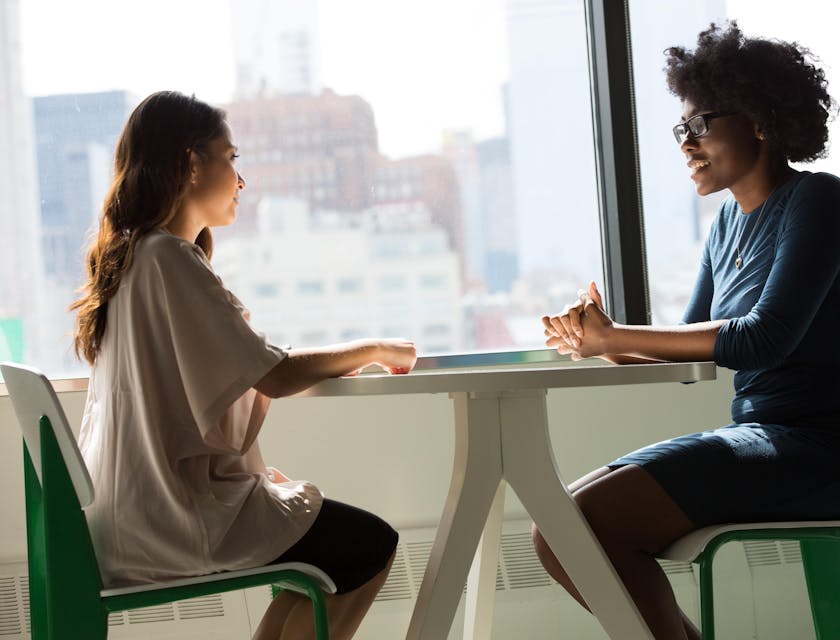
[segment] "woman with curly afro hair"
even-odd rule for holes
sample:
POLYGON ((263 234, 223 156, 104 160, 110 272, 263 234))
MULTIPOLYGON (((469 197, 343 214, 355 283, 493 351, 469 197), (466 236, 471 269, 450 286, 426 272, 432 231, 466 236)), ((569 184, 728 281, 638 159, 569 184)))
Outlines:
MULTIPOLYGON (((698 194, 730 191, 710 229, 696 284, 681 325, 666 327, 620 325, 606 315, 596 284, 559 314, 542 318, 548 345, 577 359, 596 356, 617 364, 662 361, 708 361, 735 370, 732 424, 654 444, 619 458, 574 483, 569 487, 657 639, 699 639, 701 634, 679 609, 669 583, 655 559, 656 554, 692 530, 718 523, 840 519, 840 478, 836 472, 840 449, 840 208, 840 179, 830 174, 794 170, 789 164, 823 157, 828 140, 827 123, 834 107, 822 69, 816 67, 808 51, 795 43, 745 37, 735 22, 703 30, 693 51, 678 46, 666 50, 668 87, 682 102, 682 117, 672 129, 698 194)), ((544 567, 580 602, 585 604, 536 527, 533 540, 544 567)))

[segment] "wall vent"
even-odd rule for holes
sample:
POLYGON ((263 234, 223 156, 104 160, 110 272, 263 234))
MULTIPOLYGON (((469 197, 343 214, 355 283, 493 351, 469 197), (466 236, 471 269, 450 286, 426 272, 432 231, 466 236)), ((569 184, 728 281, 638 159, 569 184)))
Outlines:
MULTIPOLYGON (((112 613, 108 616, 108 627, 128 627, 152 623, 165 623, 180 620, 189 620, 224 617, 226 613, 222 593, 206 596, 155 607, 112 613)), ((8 575, 0 577, 0 637, 9 636, 16 638, 28 637, 31 632, 28 586, 28 575, 8 575)))
POLYGON ((14 577, 5 577, 0 579, 0 636, 19 635, 22 633, 21 608, 21 604, 17 586, 17 582, 14 577))
POLYGON ((553 585, 554 581, 545 571, 535 553, 530 532, 527 531, 501 535, 501 549, 499 569, 499 574, 497 578, 497 590, 509 590, 553 585))
POLYGON ((694 574, 694 568, 691 563, 666 560, 658 560, 659 563, 666 575, 675 575, 694 574))
POLYGON ((408 563, 407 554, 403 548, 402 553, 398 552, 395 557, 389 576, 385 584, 377 596, 376 601, 408 600, 413 598, 414 593, 408 569, 408 563))
POLYGON ((223 617, 225 613, 224 605, 221 594, 212 594, 210 595, 186 600, 175 603, 179 619, 183 620, 187 620, 199 618, 206 618, 223 617))
POLYGON ((768 540, 766 541, 744 541, 743 545, 749 567, 786 565, 787 564, 798 564, 802 562, 800 549, 798 541, 780 541, 768 540))

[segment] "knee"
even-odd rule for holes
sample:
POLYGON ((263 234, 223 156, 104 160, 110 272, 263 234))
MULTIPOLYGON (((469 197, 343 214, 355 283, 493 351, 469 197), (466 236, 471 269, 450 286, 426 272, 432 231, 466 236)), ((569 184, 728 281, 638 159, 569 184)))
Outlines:
POLYGON ((537 556, 544 565, 547 559, 554 557, 547 543, 535 523, 532 523, 531 532, 532 543, 537 556))

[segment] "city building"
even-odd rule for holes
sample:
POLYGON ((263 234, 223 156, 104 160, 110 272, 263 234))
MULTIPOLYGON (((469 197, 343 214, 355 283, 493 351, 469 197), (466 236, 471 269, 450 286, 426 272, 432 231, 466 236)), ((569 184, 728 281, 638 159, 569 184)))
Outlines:
POLYGON ((462 256, 464 247, 458 179, 450 162, 442 156, 428 155, 396 159, 387 158, 379 152, 376 125, 372 107, 360 96, 343 96, 326 89, 318 95, 285 95, 236 101, 227 106, 228 116, 241 157, 240 168, 248 184, 241 198, 241 219, 237 226, 240 233, 251 233, 256 227, 257 204, 266 196, 291 196, 303 199, 315 210, 326 210, 344 213, 358 212, 376 205, 423 202, 435 222, 446 230, 450 245, 462 256))
POLYGON ((84 249, 89 234, 96 222, 112 175, 113 155, 117 139, 137 100, 125 91, 106 92, 54 95, 38 97, 33 100, 41 211, 42 240, 44 253, 44 268, 47 274, 75 288, 79 285, 83 274, 84 249))
POLYGON ((518 277, 518 220, 514 195, 509 143, 508 138, 493 138, 480 141, 477 145, 477 150, 479 169, 479 183, 484 255, 484 279, 490 293, 511 291, 518 277))
POLYGON ((236 293, 250 311, 252 326, 266 333, 274 343, 305 347, 372 336, 413 338, 423 353, 444 353, 463 348, 460 300, 460 269, 457 255, 450 248, 446 232, 434 223, 426 206, 420 201, 374 206, 357 213, 313 210, 305 199, 289 196, 264 198, 259 204, 256 229, 246 234, 228 235, 219 233, 213 261, 226 286, 236 293))

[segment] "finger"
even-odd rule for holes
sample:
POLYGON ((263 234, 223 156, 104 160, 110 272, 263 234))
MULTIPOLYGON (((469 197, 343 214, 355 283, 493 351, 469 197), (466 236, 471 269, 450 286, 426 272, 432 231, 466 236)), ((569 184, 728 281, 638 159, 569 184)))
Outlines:
POLYGON ((567 314, 560 317, 560 321, 564 329, 564 336, 571 345, 575 347, 579 346, 580 342, 578 335, 573 326, 572 318, 572 314, 574 314, 574 321, 580 328, 580 321, 577 309, 571 308, 567 314))
POLYGON ((591 298, 600 308, 604 308, 602 297, 594 281, 591 281, 589 287, 589 295, 591 298))
POLYGON ((563 323, 563 316, 554 316, 550 318, 550 320, 554 335, 563 340, 568 344, 571 345, 572 343, 567 330, 563 323))
POLYGON ((401 375, 409 373, 411 369, 410 367, 390 367, 388 370, 390 374, 395 375, 401 375))
POLYGON ((584 333, 580 318, 584 310, 573 307, 568 311, 569 324, 571 331, 579 338, 583 337, 584 333))
POLYGON ((554 328, 552 325, 550 316, 543 316, 541 319, 545 329, 546 335, 557 335, 554 328))
POLYGON ((561 355, 567 354, 573 351, 572 347, 564 340, 558 337, 549 337, 545 342, 546 346, 551 348, 555 348, 561 355))

